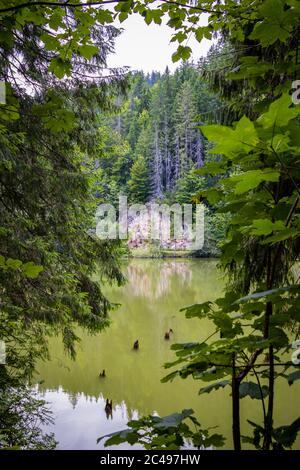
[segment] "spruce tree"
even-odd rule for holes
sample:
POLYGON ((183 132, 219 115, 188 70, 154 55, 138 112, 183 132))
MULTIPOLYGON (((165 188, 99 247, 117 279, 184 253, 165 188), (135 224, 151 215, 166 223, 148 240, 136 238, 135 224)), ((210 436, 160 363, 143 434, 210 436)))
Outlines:
POLYGON ((134 163, 131 169, 130 179, 128 183, 130 201, 136 203, 145 203, 149 198, 150 193, 150 189, 149 172, 147 163, 144 157, 140 155, 134 163))

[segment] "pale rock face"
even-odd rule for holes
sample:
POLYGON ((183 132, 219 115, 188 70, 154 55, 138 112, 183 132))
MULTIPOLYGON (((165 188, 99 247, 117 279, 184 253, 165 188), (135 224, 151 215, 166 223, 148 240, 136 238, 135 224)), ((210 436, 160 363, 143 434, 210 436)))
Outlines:
POLYGON ((159 231, 159 237, 157 240, 151 239, 151 204, 146 204, 147 212, 137 214, 136 217, 131 216, 128 220, 128 230, 129 238, 127 244, 130 249, 133 249, 141 247, 149 247, 152 243, 163 249, 182 250, 188 250, 191 244, 188 234, 188 231, 185 229, 181 238, 176 238, 178 239, 168 237, 168 228, 167 224, 164 224, 163 219, 160 220, 159 231))

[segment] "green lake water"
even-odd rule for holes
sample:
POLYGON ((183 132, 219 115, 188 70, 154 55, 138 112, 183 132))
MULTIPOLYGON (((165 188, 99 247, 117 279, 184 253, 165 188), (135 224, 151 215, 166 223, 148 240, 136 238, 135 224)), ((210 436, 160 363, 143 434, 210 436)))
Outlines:
MULTIPOLYGON (((59 338, 52 338, 50 342, 51 361, 39 363, 37 380, 43 381, 37 388, 48 402, 53 414, 54 424, 47 427, 49 431, 54 431, 59 449, 103 449, 103 441, 97 444, 97 437, 126 427, 127 420, 149 413, 157 413, 161 416, 187 408, 193 408, 203 427, 219 426, 214 432, 222 433, 226 439, 225 449, 232 449, 231 428, 231 405, 229 388, 198 396, 198 392, 203 383, 190 379, 177 379, 172 383, 161 384, 160 379, 168 372, 162 366, 176 357, 170 349, 171 343, 203 340, 214 330, 209 320, 186 320, 180 308, 198 302, 212 300, 221 294, 224 283, 218 271, 214 260, 188 260, 184 259, 158 260, 134 259, 123 269, 128 281, 123 287, 106 287, 106 293, 110 300, 121 304, 120 308, 110 314, 111 326, 95 337, 79 331, 81 341, 75 362, 66 357, 59 338), (104 409, 106 397, 113 401, 113 416, 107 417, 104 409), (164 334, 171 327, 174 333, 169 341, 164 339, 164 334), (133 342, 138 339, 140 344, 138 352, 132 349, 133 342), (106 369, 107 378, 99 379, 99 371, 106 369)), ((275 425, 289 424, 300 415, 300 380, 291 387, 281 378, 276 382, 275 397, 275 425)), ((246 434, 250 429, 246 423, 247 418, 260 423, 263 415, 260 402, 246 398, 241 403, 242 434, 246 434)), ((299 437, 294 448, 300 449, 299 437)), ((115 448, 132 448, 124 444, 115 448)))

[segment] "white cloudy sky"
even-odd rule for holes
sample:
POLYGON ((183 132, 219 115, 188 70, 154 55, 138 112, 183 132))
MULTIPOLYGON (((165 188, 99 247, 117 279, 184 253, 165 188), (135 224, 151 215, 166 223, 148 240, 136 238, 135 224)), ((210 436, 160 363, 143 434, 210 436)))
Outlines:
MULTIPOLYGON (((111 56, 109 62, 109 66, 114 67, 128 66, 133 70, 141 70, 148 72, 154 70, 163 72, 167 65, 173 71, 179 64, 173 64, 171 58, 172 54, 176 49, 175 43, 170 43, 173 30, 164 24, 160 25, 151 24, 148 26, 140 15, 133 15, 120 25, 125 30, 116 41, 116 54, 111 56)), ((212 42, 205 39, 199 44, 192 36, 187 43, 193 49, 193 59, 196 60, 200 57, 206 54, 212 42)), ((205 17, 201 22, 205 22, 205 17)))

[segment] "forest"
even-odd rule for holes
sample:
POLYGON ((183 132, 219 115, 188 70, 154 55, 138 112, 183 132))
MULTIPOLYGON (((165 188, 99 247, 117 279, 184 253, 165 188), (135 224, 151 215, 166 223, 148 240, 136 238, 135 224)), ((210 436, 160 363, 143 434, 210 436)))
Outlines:
MULTIPOLYGON (((209 144, 200 130, 200 124, 204 122, 216 121, 221 106, 216 93, 210 91, 207 82, 199 73, 199 65, 186 62, 171 75, 167 67, 163 74, 155 72, 145 75, 141 72, 137 72, 127 79, 129 88, 126 99, 119 97, 117 102, 118 110, 111 115, 100 117, 101 153, 97 164, 100 174, 96 195, 100 201, 110 202, 117 207, 119 195, 126 195, 130 203, 144 203, 155 201, 171 204, 176 202, 182 204, 196 201, 199 192, 212 186, 214 178, 202 177, 196 171, 212 158, 209 154, 209 144)), ((215 213, 212 206, 206 205, 206 245, 194 255, 201 256, 216 256, 219 252, 218 246, 225 234, 224 227, 226 216, 215 213)), ((143 252, 151 256, 164 256, 164 251, 147 249, 143 252)), ((213 58, 218 53, 212 48, 210 54, 213 58)))
POLYGON ((139 450, 219 450, 294 451, 300 450, 300 337, 299 315, 300 189, 300 80, 299 76, 300 6, 299 0, 173 0, 30 1, 0 0, 0 435, 0 448, 7 457, 23 450, 139 450), (204 243, 201 249, 187 250, 184 242, 169 244, 97 237, 96 216, 100 204, 118 206, 119 196, 127 196, 129 203, 149 207, 153 204, 201 206, 204 212, 204 243), (175 51, 170 54, 176 67, 153 72, 108 66, 129 18, 137 16, 147 25, 169 26, 175 51), (208 54, 195 60, 190 40, 193 36, 200 48, 204 39, 212 41, 208 54))

